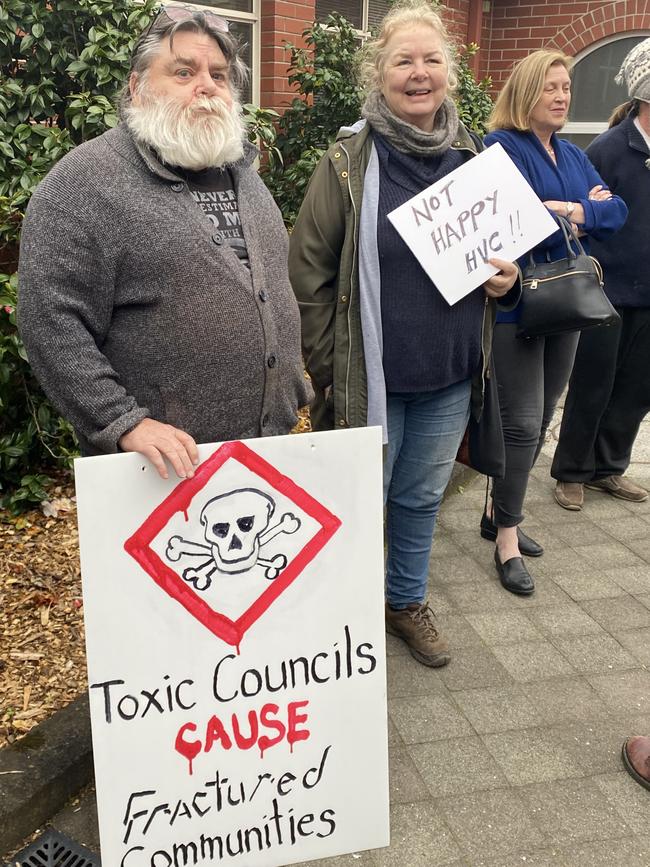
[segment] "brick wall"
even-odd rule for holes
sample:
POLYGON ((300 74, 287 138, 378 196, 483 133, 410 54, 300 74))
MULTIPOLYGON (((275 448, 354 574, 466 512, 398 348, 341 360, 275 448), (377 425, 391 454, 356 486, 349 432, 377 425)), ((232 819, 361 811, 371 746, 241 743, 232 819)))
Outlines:
POLYGON ((541 48, 557 48, 572 56, 606 37, 650 28, 650 0, 615 0, 611 2, 600 0, 586 0, 579 2, 534 2, 530 0, 492 0, 492 10, 484 16, 488 40, 481 47, 481 71, 491 73, 497 92, 508 76, 514 62, 534 50, 541 48))
POLYGON ((299 2, 287 2, 287 0, 261 0, 260 105, 264 107, 282 111, 292 99, 292 91, 287 78, 287 71, 289 60, 289 52, 284 46, 285 41, 300 45, 304 44, 301 35, 303 30, 313 22, 315 15, 315 0, 299 0, 299 2))

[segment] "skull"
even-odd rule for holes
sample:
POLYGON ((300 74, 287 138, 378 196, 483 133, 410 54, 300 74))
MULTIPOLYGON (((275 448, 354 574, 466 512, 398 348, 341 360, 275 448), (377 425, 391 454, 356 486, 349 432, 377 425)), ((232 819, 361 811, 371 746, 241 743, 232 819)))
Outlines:
POLYGON ((201 512, 200 520, 205 530, 205 538, 211 547, 211 553, 218 569, 223 573, 234 574, 247 571, 256 564, 259 553, 261 535, 267 528, 276 505, 272 498, 257 489, 240 489, 215 497, 206 503, 201 512))

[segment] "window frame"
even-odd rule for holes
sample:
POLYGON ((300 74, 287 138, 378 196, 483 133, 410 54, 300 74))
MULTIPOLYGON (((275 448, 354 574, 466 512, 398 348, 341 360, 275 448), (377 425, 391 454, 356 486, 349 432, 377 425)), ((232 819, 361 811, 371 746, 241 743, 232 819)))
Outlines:
MULTIPOLYGON (((639 36, 645 38, 650 37, 650 31, 642 29, 629 30, 610 35, 589 46, 574 57, 573 68, 593 53, 610 44, 632 37, 639 36)), ((608 128, 607 118, 602 121, 568 121, 561 131, 560 135, 591 135, 596 136, 608 128)), ((624 102, 626 98, 626 92, 622 87, 620 103, 624 102)))
POLYGON ((243 12, 224 8, 217 5, 209 5, 199 2, 185 2, 185 0, 173 0, 167 5, 195 9, 199 11, 210 11, 229 21, 235 21, 252 25, 252 38, 251 42, 252 56, 252 64, 250 68, 251 92, 251 101, 255 106, 260 106, 260 65, 261 45, 260 0, 252 0, 253 12, 243 12))

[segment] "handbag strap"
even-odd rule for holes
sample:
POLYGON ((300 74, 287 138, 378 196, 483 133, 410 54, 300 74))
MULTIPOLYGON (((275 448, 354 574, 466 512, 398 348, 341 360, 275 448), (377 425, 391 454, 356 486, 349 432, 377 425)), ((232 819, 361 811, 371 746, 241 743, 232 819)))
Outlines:
MULTIPOLYGON (((586 255, 584 248, 571 223, 565 218, 554 213, 554 218, 559 225, 563 235, 567 253, 567 258, 569 267, 573 265, 573 260, 577 259, 578 255, 586 255), (574 243, 579 250, 577 255, 570 242, 574 243)), ((532 249, 529 253, 529 267, 534 268, 537 264, 534 259, 532 249)))

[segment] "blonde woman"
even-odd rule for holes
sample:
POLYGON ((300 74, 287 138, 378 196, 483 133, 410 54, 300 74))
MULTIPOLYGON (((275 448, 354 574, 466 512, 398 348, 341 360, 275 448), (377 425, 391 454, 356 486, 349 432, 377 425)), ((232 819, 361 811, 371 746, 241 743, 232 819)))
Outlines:
MULTIPOLYGON (((557 51, 543 50, 532 53, 518 64, 499 95, 490 120, 486 146, 499 141, 551 213, 567 218, 575 225, 587 250, 589 236, 600 239, 620 229, 628 213, 624 202, 609 191, 588 158, 578 147, 556 136, 566 122, 571 99, 570 59, 557 51)), ((506 450, 506 470, 504 478, 494 480, 491 506, 481 520, 481 535, 496 540, 495 563, 503 586, 514 593, 531 594, 535 585, 521 555, 540 556, 544 549, 520 529, 529 474, 543 444, 547 426, 571 372, 579 333, 568 333, 530 340, 515 337, 519 310, 516 306, 512 311, 499 313, 495 330, 493 348, 506 450)), ((566 248, 560 230, 533 250, 534 257, 555 260, 566 257, 566 248)))
POLYGON ((387 525, 386 620, 388 631, 403 638, 416 660, 433 667, 449 662, 448 644, 436 627, 431 609, 425 602, 430 551, 437 513, 469 415, 471 397, 475 413, 481 408, 483 364, 489 352, 495 298, 506 294, 517 278, 516 265, 492 259, 499 272, 478 289, 450 308, 387 219, 388 213, 474 156, 481 144, 461 125, 450 93, 456 84, 452 48, 440 17, 427 2, 417 1, 395 5, 383 22, 379 37, 370 45, 365 72, 367 92, 362 121, 342 132, 316 169, 290 241, 290 277, 301 308, 304 356, 317 396, 311 415, 316 429, 381 424, 388 443, 383 478, 387 525))

